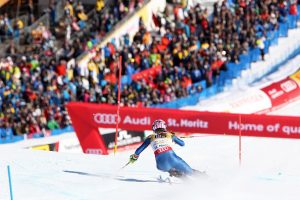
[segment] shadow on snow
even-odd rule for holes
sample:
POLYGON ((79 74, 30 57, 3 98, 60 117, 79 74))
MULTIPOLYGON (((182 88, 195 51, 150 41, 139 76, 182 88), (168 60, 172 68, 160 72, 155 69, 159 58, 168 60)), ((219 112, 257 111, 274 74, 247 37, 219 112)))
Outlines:
POLYGON ((90 176, 104 178, 111 178, 119 181, 132 182, 150 182, 161 183, 161 181, 157 180, 138 179, 134 178, 128 178, 121 176, 115 176, 111 174, 106 174, 104 173, 100 174, 96 174, 85 172, 79 171, 67 170, 63 170, 63 172, 72 174, 76 174, 86 176, 90 176))

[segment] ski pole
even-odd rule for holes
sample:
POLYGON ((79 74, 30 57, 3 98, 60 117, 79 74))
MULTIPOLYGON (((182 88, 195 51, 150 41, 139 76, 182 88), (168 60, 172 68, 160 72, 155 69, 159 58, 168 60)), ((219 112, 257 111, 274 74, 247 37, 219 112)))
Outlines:
POLYGON ((200 137, 202 136, 180 136, 180 138, 189 138, 200 137))
MULTIPOLYGON (((184 136, 177 136, 180 138, 188 138, 199 137, 201 136, 190 135, 186 135, 184 136)), ((170 131, 171 134, 176 135, 176 133, 172 131, 170 131)))
POLYGON ((194 138, 201 137, 205 137, 208 135, 191 135, 189 136, 179 136, 179 138, 194 138))
POLYGON ((131 163, 129 160, 121 169, 123 169, 131 163))

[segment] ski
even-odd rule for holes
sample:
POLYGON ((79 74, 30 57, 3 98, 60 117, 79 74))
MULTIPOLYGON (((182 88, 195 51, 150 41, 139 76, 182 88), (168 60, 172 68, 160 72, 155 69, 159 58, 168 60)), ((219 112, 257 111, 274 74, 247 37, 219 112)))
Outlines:
POLYGON ((181 184, 182 182, 183 181, 179 178, 172 177, 168 176, 164 177, 163 175, 159 175, 157 179, 158 182, 161 183, 167 183, 171 185, 174 184, 181 184))
POLYGON ((157 179, 159 183, 167 183, 171 184, 171 180, 170 177, 163 178, 162 175, 159 175, 157 179))
POLYGON ((207 171, 202 171, 194 169, 193 168, 193 172, 194 172, 192 176, 198 177, 201 176, 206 177, 209 175, 205 172, 207 171))

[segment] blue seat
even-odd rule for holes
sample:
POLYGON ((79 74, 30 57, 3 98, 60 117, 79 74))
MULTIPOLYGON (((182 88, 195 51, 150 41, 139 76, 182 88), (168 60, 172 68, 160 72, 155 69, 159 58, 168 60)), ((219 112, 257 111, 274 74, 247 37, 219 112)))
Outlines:
POLYGON ((236 63, 228 63, 227 66, 228 69, 227 70, 225 73, 227 74, 227 78, 232 79, 230 78, 234 78, 234 74, 238 67, 236 63))
POLYGON ((298 5, 297 8, 298 11, 297 20, 300 20, 300 5, 298 5))
POLYGON ((14 137, 12 128, 0 128, 0 139, 6 143, 12 140, 13 140, 14 137))
POLYGON ((224 89, 222 89, 225 85, 226 78, 227 80, 229 78, 228 75, 227 71, 224 72, 221 72, 219 79, 217 81, 217 83, 216 83, 219 88, 222 88, 217 90, 219 91, 221 91, 224 89))
POLYGON ((34 138, 40 138, 44 137, 44 134, 42 133, 35 133, 31 136, 34 138))
POLYGON ((198 99, 199 101, 202 100, 206 99, 206 90, 203 90, 200 94, 199 92, 198 99))
POLYGON ((17 135, 19 136, 14 136, 13 139, 14 143, 15 142, 19 141, 24 140, 24 136, 22 135, 17 135))
POLYGON ((255 48, 251 50, 250 51, 251 62, 255 62, 259 60, 260 58, 260 52, 259 48, 255 48))
POLYGON ((279 23, 279 36, 282 37, 287 37, 288 35, 288 30, 289 26, 288 22, 284 22, 286 23, 279 23))
POLYGON ((229 87, 232 86, 232 79, 227 79, 225 82, 225 87, 229 87))
POLYGON ((213 85, 205 90, 207 90, 207 92, 206 96, 209 97, 215 95, 217 92, 217 85, 213 84, 215 85, 213 85))
POLYGON ((271 41, 271 45, 277 45, 278 43, 278 38, 280 34, 278 33, 281 31, 276 31, 278 30, 272 32, 272 39, 269 41, 271 41))
POLYGON ((240 76, 240 75, 242 68, 243 63, 239 62, 241 63, 228 63, 228 67, 229 66, 227 71, 226 72, 228 79, 232 79, 237 77, 240 76))
POLYGON ((250 62, 251 64, 250 59, 250 58, 249 54, 243 54, 239 56, 241 57, 240 58, 239 69, 242 70, 250 68, 250 62))
POLYGON ((240 61, 246 62, 250 62, 250 57, 248 53, 244 54, 241 54, 239 57, 240 61))
POLYGON ((270 42, 271 44, 270 39, 269 41, 268 39, 264 41, 265 48, 264 49, 265 54, 267 54, 269 52, 270 42))
POLYGON ((273 31, 267 31, 266 34, 267 39, 272 39, 273 33, 273 31))
POLYGON ((297 28, 297 16, 295 15, 289 15, 288 18, 288 28, 293 29, 297 28))
POLYGON ((203 89, 206 88, 206 82, 207 81, 203 80, 199 82, 197 82, 195 83, 190 86, 189 85, 187 89, 188 91, 189 93, 190 91, 192 87, 192 86, 196 87, 200 85, 203 89))
POLYGON ((199 86, 200 84, 202 88, 206 88, 206 80, 203 80, 199 82, 199 86))
POLYGON ((6 133, 3 128, 0 128, 0 138, 6 138, 6 133))

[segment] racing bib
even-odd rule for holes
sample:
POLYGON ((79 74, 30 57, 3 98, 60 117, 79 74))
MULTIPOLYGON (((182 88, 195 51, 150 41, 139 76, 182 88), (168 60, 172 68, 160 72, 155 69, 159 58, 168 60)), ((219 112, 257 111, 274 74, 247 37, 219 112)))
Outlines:
POLYGON ((172 138, 169 134, 165 134, 163 135, 153 135, 152 137, 151 146, 153 150, 155 155, 157 155, 166 152, 173 149, 171 147, 172 142, 172 138))

